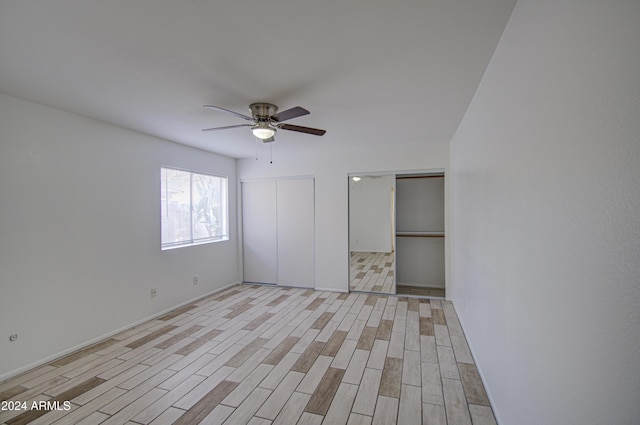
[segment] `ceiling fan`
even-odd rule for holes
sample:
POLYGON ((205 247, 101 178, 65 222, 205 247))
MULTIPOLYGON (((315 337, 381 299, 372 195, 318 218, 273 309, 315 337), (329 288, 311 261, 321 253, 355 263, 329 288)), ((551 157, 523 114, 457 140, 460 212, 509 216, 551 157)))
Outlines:
POLYGON ((213 109, 228 113, 251 122, 252 123, 226 126, 203 129, 202 131, 208 131, 221 130, 240 127, 250 127, 254 136, 260 139, 264 142, 273 142, 275 139, 275 134, 278 129, 293 131, 320 136, 324 135, 327 131, 319 129, 288 124, 281 122, 309 114, 308 110, 298 106, 278 113, 278 107, 270 103, 258 102, 252 103, 249 107, 253 116, 249 116, 212 105, 203 105, 204 107, 213 109))

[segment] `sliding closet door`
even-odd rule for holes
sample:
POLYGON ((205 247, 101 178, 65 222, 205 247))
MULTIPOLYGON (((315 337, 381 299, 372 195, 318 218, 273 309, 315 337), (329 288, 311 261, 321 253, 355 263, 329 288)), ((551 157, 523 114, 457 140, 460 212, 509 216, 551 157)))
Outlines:
POLYGON ((277 180, 277 217, 278 285, 305 287, 314 288, 314 179, 308 179, 277 180))
POLYGON ((277 284, 277 266, 278 262, 277 249, 276 191, 276 181, 256 181, 254 182, 242 182, 242 218, 243 236, 244 282, 277 284))

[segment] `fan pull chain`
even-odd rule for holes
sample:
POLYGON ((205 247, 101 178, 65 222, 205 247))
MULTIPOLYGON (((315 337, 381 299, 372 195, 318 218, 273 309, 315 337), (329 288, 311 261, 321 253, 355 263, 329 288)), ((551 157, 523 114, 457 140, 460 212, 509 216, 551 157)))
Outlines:
POLYGON ((270 148, 270 164, 274 163, 273 162, 272 157, 273 159, 273 142, 271 142, 270 144, 269 142, 270 148))
POLYGON ((256 136, 255 141, 255 159, 257 162, 258 158, 258 139, 256 136))

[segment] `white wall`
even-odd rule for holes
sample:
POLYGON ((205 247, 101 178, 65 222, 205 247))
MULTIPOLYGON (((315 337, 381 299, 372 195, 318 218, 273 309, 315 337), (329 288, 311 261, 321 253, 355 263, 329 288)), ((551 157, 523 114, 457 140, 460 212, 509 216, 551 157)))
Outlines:
POLYGON ((640 424, 640 141, 640 2, 632 0, 519 0, 477 92, 453 140, 451 148, 452 240, 452 297, 501 425, 640 424))
POLYGON ((393 249, 392 239, 396 230, 392 229, 391 199, 395 185, 395 175, 385 176, 362 176, 360 181, 349 180, 349 212, 350 252, 383 252, 390 253, 393 249))
POLYGON ((348 215, 348 174, 384 171, 392 172, 403 170, 446 170, 449 159, 448 143, 439 141, 407 143, 400 149, 391 142, 383 148, 366 150, 359 148, 352 150, 343 149, 347 141, 340 140, 339 136, 330 134, 330 129, 323 138, 310 140, 302 139, 296 143, 304 143, 308 148, 296 156, 287 156, 277 148, 278 140, 274 145, 273 164, 269 163, 268 153, 259 155, 259 159, 246 159, 238 161, 238 177, 242 179, 288 176, 313 175, 315 179, 316 213, 315 217, 316 243, 315 258, 316 288, 348 291, 349 275, 348 215))
POLYGON ((444 232, 444 177, 431 177, 429 178, 403 178, 398 180, 396 184, 396 219, 398 232, 413 232, 417 231, 444 232))
POLYGON ((197 297, 238 281, 236 215, 235 160, 215 155, 0 94, 0 379, 38 362, 197 297), (166 165, 225 175, 230 178, 230 241, 160 252, 160 165, 166 165), (150 287, 158 288, 158 298, 150 299, 150 287), (14 333, 20 335, 16 342, 9 343, 8 336, 14 333), (200 278, 197 287, 191 283, 194 273, 200 278))
POLYGON ((445 240, 441 238, 407 237, 398 237, 396 241, 396 285, 435 288, 440 288, 445 289, 445 261, 444 248, 445 240))

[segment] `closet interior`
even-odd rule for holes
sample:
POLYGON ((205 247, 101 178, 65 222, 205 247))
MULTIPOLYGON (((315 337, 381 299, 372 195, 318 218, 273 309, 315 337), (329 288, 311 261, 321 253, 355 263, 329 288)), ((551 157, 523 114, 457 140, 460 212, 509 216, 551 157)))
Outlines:
POLYGON ((444 172, 424 172, 420 173, 370 173, 349 175, 349 233, 350 291, 356 291, 438 297, 445 297, 444 172))
POLYGON ((444 199, 444 174, 420 174, 418 175, 396 175, 396 293, 401 294, 445 297, 445 264, 444 199))

